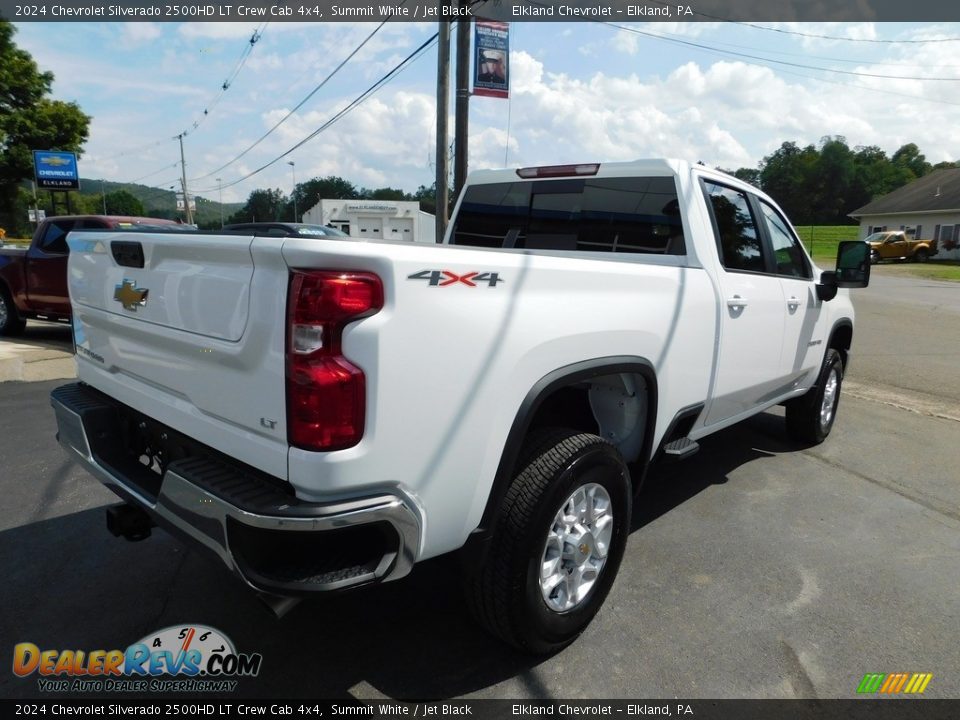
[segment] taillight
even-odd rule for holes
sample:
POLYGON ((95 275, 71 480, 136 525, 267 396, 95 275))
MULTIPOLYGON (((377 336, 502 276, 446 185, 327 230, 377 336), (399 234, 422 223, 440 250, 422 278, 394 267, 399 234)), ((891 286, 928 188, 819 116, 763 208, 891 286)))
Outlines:
POLYGON ((365 419, 365 377, 362 371, 341 354, 342 331, 348 323, 374 314, 383 307, 383 287, 380 278, 372 273, 308 270, 291 272, 288 300, 287 355, 287 391, 288 441, 293 446, 310 451, 330 451, 355 446, 363 436, 365 419))

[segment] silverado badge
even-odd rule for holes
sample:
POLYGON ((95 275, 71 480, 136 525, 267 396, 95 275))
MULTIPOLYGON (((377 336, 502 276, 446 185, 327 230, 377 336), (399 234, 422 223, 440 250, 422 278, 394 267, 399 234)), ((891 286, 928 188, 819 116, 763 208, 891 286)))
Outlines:
POLYGON ((148 293, 148 289, 136 287, 136 281, 125 278, 122 283, 115 286, 114 299, 122 304, 125 310, 136 311, 138 306, 145 306, 147 301, 148 293))

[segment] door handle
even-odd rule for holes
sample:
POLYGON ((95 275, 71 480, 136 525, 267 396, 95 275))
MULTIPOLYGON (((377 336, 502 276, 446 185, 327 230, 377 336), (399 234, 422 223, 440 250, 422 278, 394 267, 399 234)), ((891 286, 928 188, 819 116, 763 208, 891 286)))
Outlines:
POLYGON ((800 301, 796 296, 791 296, 787 301, 788 308, 792 310, 796 310, 800 305, 800 301))
POLYGON ((727 299, 726 303, 728 307, 733 309, 745 307, 748 303, 748 300, 738 295, 735 295, 731 298, 727 299))

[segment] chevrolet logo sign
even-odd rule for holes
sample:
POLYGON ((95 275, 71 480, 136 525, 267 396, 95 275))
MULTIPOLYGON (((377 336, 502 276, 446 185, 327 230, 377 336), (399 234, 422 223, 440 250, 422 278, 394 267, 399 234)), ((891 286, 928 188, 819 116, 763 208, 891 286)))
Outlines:
POLYGON ((122 283, 115 286, 114 299, 122 304, 125 310, 136 311, 138 306, 145 306, 146 304, 149 290, 136 287, 136 283, 134 280, 124 279, 122 283))
POLYGON ((71 164, 71 160, 68 158, 60 156, 48 156, 46 157, 40 158, 40 162, 47 165, 60 166, 71 164))

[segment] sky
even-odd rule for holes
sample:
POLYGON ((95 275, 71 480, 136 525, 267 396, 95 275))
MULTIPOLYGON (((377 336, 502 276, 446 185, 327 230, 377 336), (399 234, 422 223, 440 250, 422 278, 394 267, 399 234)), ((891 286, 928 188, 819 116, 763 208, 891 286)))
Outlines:
MULTIPOLYGON (((904 143, 915 142, 931 163, 960 160, 960 25, 925 23, 669 23, 629 24, 527 22, 510 24, 510 100, 474 96, 470 101, 469 169, 674 157, 724 168, 754 167, 785 141, 816 145, 823 136, 843 136, 851 147, 875 145, 891 154, 904 143)), ((79 166, 81 176, 180 189, 180 147, 174 137, 182 132, 190 194, 240 203, 256 188, 278 188, 289 195, 294 180, 336 175, 364 188, 397 187, 410 192, 435 180, 436 48, 435 43, 362 104, 285 156, 434 34, 437 24, 389 23, 377 31, 378 23, 21 23, 13 40, 54 76, 53 97, 76 102, 93 120, 79 166)))

